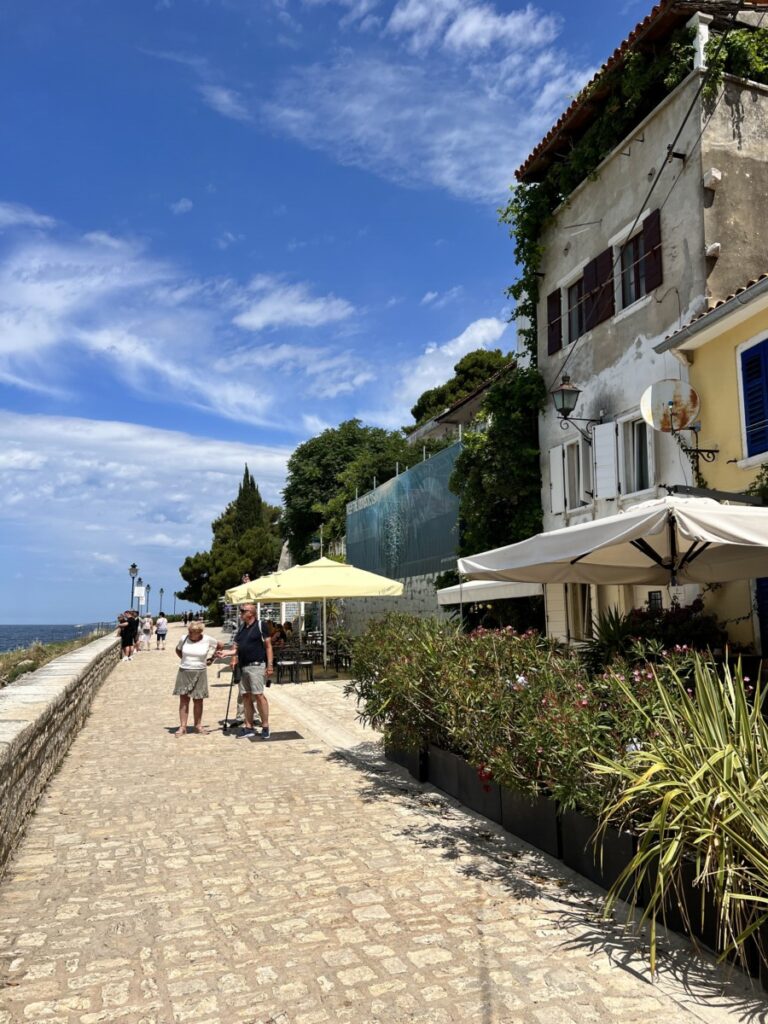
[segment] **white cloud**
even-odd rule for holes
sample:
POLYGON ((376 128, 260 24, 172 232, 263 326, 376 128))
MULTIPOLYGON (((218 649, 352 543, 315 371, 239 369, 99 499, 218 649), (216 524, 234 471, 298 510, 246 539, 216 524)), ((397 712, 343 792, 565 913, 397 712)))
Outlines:
POLYGON ((360 167, 405 185, 438 187, 462 198, 486 202, 500 199, 508 190, 515 169, 586 78, 588 73, 570 68, 567 59, 554 54, 533 53, 473 67, 470 74, 434 61, 427 64, 404 63, 365 55, 345 55, 328 64, 316 64, 299 69, 278 84, 274 97, 263 105, 265 116, 281 131, 305 145, 330 154, 339 163, 360 167))
POLYGON ((248 303, 245 309, 234 318, 234 323, 245 329, 258 332, 270 328, 285 326, 315 327, 348 319, 356 312, 350 303, 333 295, 314 297, 305 283, 287 284, 274 277, 264 275, 254 278, 250 285, 250 291, 259 296, 256 300, 248 303))
POLYGON ((183 197, 169 205, 171 210, 175 215, 182 215, 188 213, 193 209, 194 204, 188 197, 183 197))
POLYGON ((421 355, 394 369, 393 376, 398 379, 393 391, 398 401, 388 408, 360 413, 362 419, 394 430, 410 420, 410 409, 423 392, 445 382, 452 376, 454 365, 466 354, 479 348, 488 349, 498 346, 509 324, 497 318, 483 318, 473 322, 458 336, 440 345, 430 344, 421 355))
POLYGON ((38 213, 26 205, 8 202, 0 202, 0 229, 9 227, 22 226, 40 228, 50 228, 55 226, 55 220, 49 216, 38 213))
POLYGON ((227 249, 232 245, 237 243, 243 240, 245 236, 241 234, 237 234, 230 231, 224 231, 216 240, 216 247, 223 251, 227 249))
POLYGON ((437 44, 456 54, 467 54, 486 50, 497 44, 507 49, 527 49, 551 42, 558 32, 558 20, 539 11, 529 4, 525 8, 507 13, 499 13, 493 4, 467 2, 463 0, 399 0, 392 13, 387 28, 390 33, 408 38, 411 49, 418 52, 437 44))
POLYGON ((277 366, 283 380, 325 399, 354 391, 370 379, 370 372, 361 359, 322 333, 330 327, 334 332, 356 312, 350 302, 332 295, 316 295, 308 282, 291 284, 269 275, 256 276, 247 286, 230 279, 191 279, 175 266, 151 258, 140 244, 94 231, 72 242, 34 235, 6 252, 0 251, 0 383, 63 399, 78 391, 78 380, 69 378, 70 354, 90 357, 94 372, 111 372, 121 385, 146 398, 176 403, 256 426, 266 424, 298 433, 302 426, 288 407, 279 405, 279 391, 242 378, 242 366, 277 366), (243 345, 240 327, 250 332, 312 328, 319 338, 307 347, 279 340, 272 346, 243 345), (218 377, 214 387, 199 367, 217 362, 218 377))
POLYGON ((463 292, 462 286, 455 286, 441 294, 435 291, 428 291, 422 298, 420 304, 430 306, 437 309, 443 308, 461 296, 463 292))
POLYGON ((244 100, 235 90, 214 84, 203 82, 198 85, 198 90, 204 101, 209 107, 224 117, 240 121, 251 121, 251 115, 244 100))

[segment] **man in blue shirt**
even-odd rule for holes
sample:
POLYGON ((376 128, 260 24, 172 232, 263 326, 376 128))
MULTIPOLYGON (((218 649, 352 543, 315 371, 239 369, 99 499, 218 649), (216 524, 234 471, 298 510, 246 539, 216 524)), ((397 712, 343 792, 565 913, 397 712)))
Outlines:
POLYGON ((258 710, 262 726, 260 735, 263 740, 270 739, 269 714, 269 706, 265 691, 265 682, 268 686, 273 670, 273 655, 270 637, 263 637, 257 617, 255 604, 247 603, 240 608, 241 625, 233 639, 236 650, 232 660, 232 667, 239 665, 240 671, 239 689, 243 699, 244 719, 244 726, 238 737, 254 737, 254 702, 258 710))

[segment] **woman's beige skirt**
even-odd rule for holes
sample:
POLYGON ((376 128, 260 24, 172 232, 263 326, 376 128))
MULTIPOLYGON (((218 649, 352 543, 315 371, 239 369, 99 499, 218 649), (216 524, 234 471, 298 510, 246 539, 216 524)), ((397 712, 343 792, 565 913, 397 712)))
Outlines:
POLYGON ((175 687, 173 693, 176 695, 185 695, 189 696, 193 699, 203 699, 209 696, 208 688, 207 673, 206 669, 195 670, 185 669, 179 669, 177 674, 175 687))

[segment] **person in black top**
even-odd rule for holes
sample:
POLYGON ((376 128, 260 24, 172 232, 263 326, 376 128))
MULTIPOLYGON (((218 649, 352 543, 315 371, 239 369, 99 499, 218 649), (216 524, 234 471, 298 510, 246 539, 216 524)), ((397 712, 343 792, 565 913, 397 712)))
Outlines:
POLYGON ((254 723, 254 701, 261 720, 261 738, 267 741, 270 737, 269 714, 269 706, 265 691, 265 681, 268 686, 273 670, 273 653, 270 639, 263 636, 256 615, 256 607, 249 602, 240 608, 241 624, 233 639, 236 650, 232 660, 232 668, 239 664, 240 670, 240 679, 239 688, 243 698, 244 717, 245 723, 239 735, 243 737, 251 737, 255 736, 254 723))

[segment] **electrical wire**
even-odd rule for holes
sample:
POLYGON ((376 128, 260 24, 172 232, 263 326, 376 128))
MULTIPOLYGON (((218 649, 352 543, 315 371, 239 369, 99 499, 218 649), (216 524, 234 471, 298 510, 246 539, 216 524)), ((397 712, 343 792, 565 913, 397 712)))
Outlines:
MULTIPOLYGON (((667 151, 667 155, 661 163, 648 191, 640 205, 631 227, 627 234, 627 238, 632 236, 659 182, 673 151, 683 132, 687 123, 697 104, 711 74, 727 38, 734 27, 738 16, 742 9, 744 0, 739 0, 731 18, 731 22, 721 34, 715 52, 705 68, 699 85, 667 151)), ((555 385, 564 372, 580 341, 586 335, 580 335, 571 345, 566 357, 547 387, 548 393, 552 393, 555 385)), ((619 247, 611 269, 612 276, 621 260, 621 247, 619 247)))

